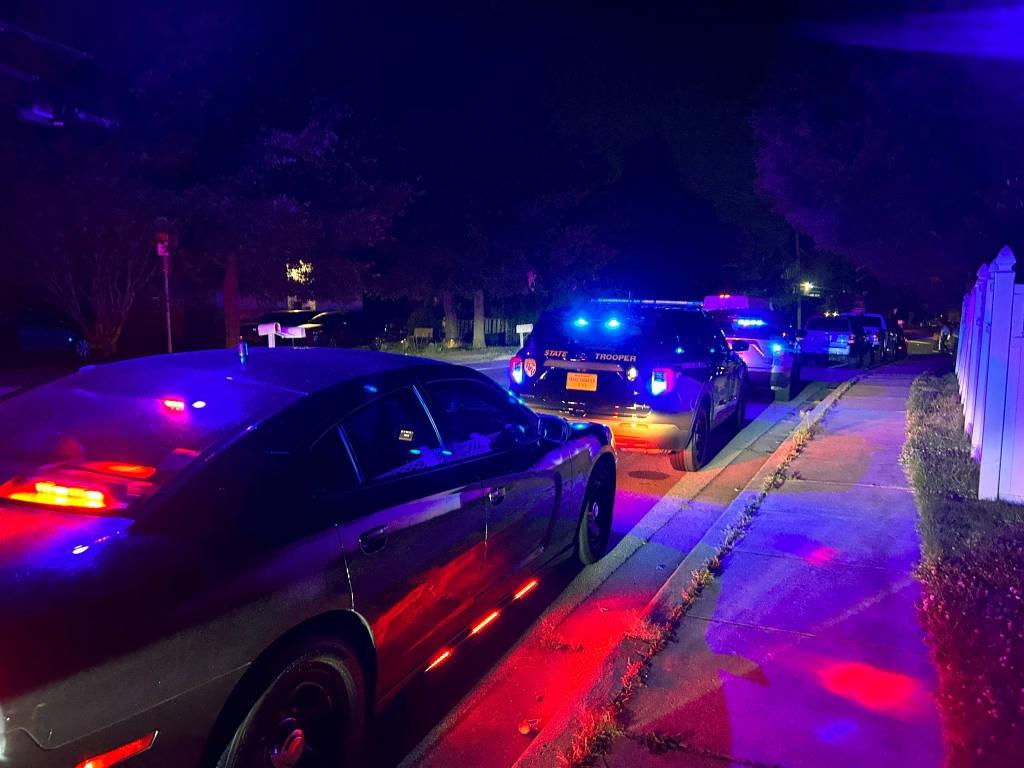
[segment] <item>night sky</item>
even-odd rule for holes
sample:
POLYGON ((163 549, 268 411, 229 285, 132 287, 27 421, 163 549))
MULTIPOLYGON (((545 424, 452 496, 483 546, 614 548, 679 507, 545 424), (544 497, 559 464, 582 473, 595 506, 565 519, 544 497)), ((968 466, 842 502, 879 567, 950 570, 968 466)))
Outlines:
MULTIPOLYGON (((526 270, 537 272, 547 301, 585 289, 694 299, 723 289, 786 297, 800 279, 833 282, 835 290, 944 311, 955 306, 972 272, 1005 242, 1017 245, 1021 235, 1020 62, 1013 29, 1024 29, 1024 12, 992 10, 991 4, 887 4, 608 2, 291 2, 22 0, 5 4, 1 20, 17 26, 0 34, 0 111, 4 193, 12 206, 26 185, 58 184, 87 154, 116 143, 127 169, 163 195, 245 179, 258 141, 276 131, 295 133, 328 114, 347 152, 375 163, 359 204, 383 188, 407 190, 409 198, 392 206, 386 237, 333 243, 358 262, 366 291, 427 296, 442 288, 464 295, 477 285, 497 299, 522 292, 526 270), (396 287, 410 259, 433 265, 429 285, 396 287), (964 29, 990 29, 993 19, 1011 32, 960 43, 964 29), (56 129, 32 111, 40 103, 71 117, 56 129), (494 268, 457 268, 466 253, 494 268), (795 264, 798 233, 803 262, 795 264)), ((3 219, 7 286, 33 283, 23 214, 3 219)), ((354 194, 327 196, 320 178, 273 182, 298 205, 339 209, 354 194)), ((195 268, 194 284, 217 283, 216 268, 195 268)), ((184 228, 181 241, 201 253, 201 236, 184 228)))

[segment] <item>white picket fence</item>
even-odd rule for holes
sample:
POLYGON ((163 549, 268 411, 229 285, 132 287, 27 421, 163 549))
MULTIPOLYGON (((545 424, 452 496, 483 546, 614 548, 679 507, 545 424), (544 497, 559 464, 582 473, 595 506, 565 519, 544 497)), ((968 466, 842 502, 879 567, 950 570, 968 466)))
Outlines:
POLYGON ((965 430, 971 437, 973 455, 980 463, 979 498, 1024 503, 1024 285, 1015 285, 1014 276, 1015 257, 1010 247, 1004 247, 993 262, 980 268, 975 286, 964 298, 956 363, 956 367, 965 419, 965 430))

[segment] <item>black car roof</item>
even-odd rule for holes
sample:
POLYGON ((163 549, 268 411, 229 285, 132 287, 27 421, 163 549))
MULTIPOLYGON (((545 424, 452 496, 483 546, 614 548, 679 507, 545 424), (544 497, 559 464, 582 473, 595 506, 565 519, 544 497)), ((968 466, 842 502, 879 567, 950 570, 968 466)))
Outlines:
POLYGON ((362 376, 420 366, 445 366, 442 362, 416 357, 363 350, 282 346, 275 349, 251 348, 246 361, 243 365, 236 351, 227 349, 180 353, 140 358, 81 369, 92 376, 107 374, 114 380, 123 373, 154 377, 157 381, 165 371, 187 372, 196 384, 230 377, 304 394, 310 394, 339 383, 362 376))

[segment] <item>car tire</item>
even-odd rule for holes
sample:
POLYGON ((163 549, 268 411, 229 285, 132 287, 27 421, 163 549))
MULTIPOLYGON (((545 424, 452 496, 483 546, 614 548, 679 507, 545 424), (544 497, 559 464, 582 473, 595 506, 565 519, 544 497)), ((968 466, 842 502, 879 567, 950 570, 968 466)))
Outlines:
POLYGON ((597 466, 591 475, 586 492, 577 535, 577 558, 582 565, 590 565, 595 563, 605 554, 610 538, 615 492, 615 474, 607 464, 602 463, 597 466))
POLYGON ((365 677, 355 652, 346 642, 331 636, 313 636, 281 656, 286 661, 270 668, 278 670, 269 677, 259 698, 254 702, 217 763, 217 768, 262 768, 276 764, 286 768, 298 766, 307 746, 320 758, 310 765, 338 768, 358 764, 367 722, 368 712, 365 677))
POLYGON ((669 455, 671 467, 678 471, 695 472, 701 470, 706 460, 707 447, 710 430, 708 411, 706 407, 701 407, 696 413, 689 443, 685 450, 669 455))
POLYGON ((89 343, 86 339, 82 338, 75 342, 72 350, 77 359, 81 360, 85 360, 89 358, 91 351, 89 343))

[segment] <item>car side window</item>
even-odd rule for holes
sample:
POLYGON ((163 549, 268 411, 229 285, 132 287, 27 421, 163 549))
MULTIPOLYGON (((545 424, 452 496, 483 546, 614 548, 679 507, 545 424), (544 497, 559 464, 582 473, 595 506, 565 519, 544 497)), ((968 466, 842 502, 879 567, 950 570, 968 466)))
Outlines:
POLYGON ((359 480, 348 449, 340 432, 340 428, 336 425, 314 444, 310 452, 310 456, 314 472, 325 490, 329 492, 336 492, 355 486, 359 480))
POLYGON ((470 380, 449 380, 428 383, 425 388, 440 410, 441 423, 458 459, 462 460, 509 450, 532 438, 536 430, 535 421, 528 412, 513 401, 512 396, 482 383, 470 380))
POLYGON ((397 476, 443 464, 444 458, 437 433, 421 401, 413 389, 409 387, 378 398, 342 420, 341 429, 350 446, 363 481, 397 476))

